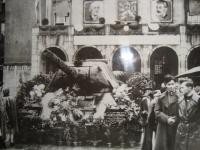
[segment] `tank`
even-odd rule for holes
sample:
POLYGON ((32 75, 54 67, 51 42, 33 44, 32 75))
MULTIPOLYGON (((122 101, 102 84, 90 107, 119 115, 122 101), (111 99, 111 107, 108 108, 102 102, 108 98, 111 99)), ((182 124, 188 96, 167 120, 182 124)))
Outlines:
MULTIPOLYGON (((114 89, 115 89, 119 87, 119 83, 118 82, 115 78, 111 70, 108 66, 106 62, 106 60, 100 59, 91 60, 87 60, 80 62, 75 65, 71 63, 63 61, 52 52, 50 50, 46 49, 43 53, 43 57, 45 57, 54 63, 59 69, 59 70, 55 75, 49 86, 49 88, 53 85, 57 77, 62 71, 71 80, 67 82, 74 82, 71 84, 77 85, 81 92, 78 94, 83 97, 84 95, 85 99, 84 103, 89 103, 90 100, 94 105, 84 106, 87 107, 94 107, 96 108, 96 112, 94 116, 95 117, 103 117, 106 109, 108 107, 117 105, 112 95, 113 88, 114 89)), ((85 110, 87 110, 86 107, 85 110)))

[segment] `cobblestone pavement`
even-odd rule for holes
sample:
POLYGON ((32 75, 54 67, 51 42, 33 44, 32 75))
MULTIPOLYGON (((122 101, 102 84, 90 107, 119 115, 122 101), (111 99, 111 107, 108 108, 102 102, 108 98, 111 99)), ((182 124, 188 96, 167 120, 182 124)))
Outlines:
POLYGON ((132 147, 126 147, 122 148, 118 146, 119 147, 114 147, 108 148, 110 147, 102 147, 98 146, 100 147, 84 146, 75 146, 77 147, 69 146, 64 146, 48 145, 44 145, 36 144, 32 145, 24 144, 20 145, 20 144, 15 145, 14 147, 6 148, 6 150, 141 150, 141 145, 143 137, 143 133, 142 136, 141 141, 137 144, 136 144, 132 147))
POLYGON ((109 147, 87 147, 89 146, 75 147, 61 146, 49 145, 16 145, 16 146, 12 148, 8 148, 5 150, 140 150, 141 148, 141 146, 140 145, 132 147, 133 148, 129 147, 127 148, 115 147, 107 148, 109 147))
POLYGON ((143 137, 143 133, 142 136, 141 140, 138 144, 134 144, 134 146, 132 147, 126 147, 122 148, 118 146, 109 148, 110 147, 104 147, 96 146, 98 147, 88 146, 75 146, 77 147, 69 146, 62 146, 50 145, 32 144, 33 145, 29 144, 30 145, 26 144, 17 144, 13 147, 7 148, 4 150, 141 150, 141 146, 143 137))

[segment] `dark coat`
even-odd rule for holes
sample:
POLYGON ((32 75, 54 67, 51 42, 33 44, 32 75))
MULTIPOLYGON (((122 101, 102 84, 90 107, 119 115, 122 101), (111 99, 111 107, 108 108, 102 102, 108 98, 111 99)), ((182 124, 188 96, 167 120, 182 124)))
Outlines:
POLYGON ((14 129, 16 133, 17 131, 18 133, 18 129, 17 116, 17 111, 16 102, 15 98, 14 98, 10 96, 6 97, 3 97, 3 98, 6 102, 6 111, 8 118, 7 125, 8 129, 14 129))
POLYGON ((174 150, 175 148, 175 140, 178 122, 178 97, 177 95, 169 96, 170 95, 166 92, 164 92, 158 99, 157 103, 156 103, 154 111, 158 122, 155 144, 154 150, 174 150), (176 117, 176 121, 173 125, 169 125, 167 122, 167 121, 170 116, 174 116, 176 117))
POLYGON ((18 132, 17 114, 16 102, 14 98, 10 96, 6 96, 8 97, 1 97, 0 100, 0 126, 3 136, 4 139, 6 135, 6 132, 10 129, 14 129, 15 132, 18 132))
POLYGON ((180 122, 178 126, 176 138, 176 150, 199 150, 200 148, 200 96, 193 92, 193 94, 189 97, 181 97, 179 101, 179 114, 180 122))
POLYGON ((152 150, 152 144, 153 136, 153 132, 155 132, 156 123, 155 114, 153 110, 154 110, 154 106, 156 105, 152 104, 152 101, 150 97, 146 97, 144 98, 143 99, 141 105, 141 110, 142 112, 146 112, 143 117, 143 121, 144 133, 143 141, 141 150, 152 150))
POLYGON ((7 126, 7 122, 8 118, 6 110, 6 103, 5 99, 2 98, 4 97, 0 96, 0 129, 2 134, 2 138, 5 139, 6 137, 7 126))

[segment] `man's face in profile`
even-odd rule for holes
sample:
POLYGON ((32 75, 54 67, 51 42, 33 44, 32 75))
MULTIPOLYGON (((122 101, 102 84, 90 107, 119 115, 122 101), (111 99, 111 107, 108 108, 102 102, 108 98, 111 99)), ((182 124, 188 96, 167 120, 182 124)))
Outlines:
POLYGON ((165 18, 167 15, 168 6, 167 8, 167 2, 163 1, 162 2, 158 2, 156 8, 156 12, 158 17, 161 18, 165 18))
POLYGON ((181 84, 180 91, 181 93, 182 91, 182 94, 186 95, 191 91, 189 87, 186 86, 186 82, 184 82, 181 84))

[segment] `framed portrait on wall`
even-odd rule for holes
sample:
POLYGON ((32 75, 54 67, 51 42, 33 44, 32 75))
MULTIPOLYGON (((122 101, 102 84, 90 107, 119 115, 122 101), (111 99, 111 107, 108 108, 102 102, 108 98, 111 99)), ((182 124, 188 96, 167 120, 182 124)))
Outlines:
POLYGON ((100 18, 103 18, 104 16, 104 7, 103 0, 84 0, 83 5, 84 9, 83 7, 84 13, 84 21, 82 21, 86 24, 99 24, 100 22, 100 18))
POLYGON ((171 0, 151 0, 151 21, 154 22, 172 22, 173 20, 173 1, 171 0))
POLYGON ((138 0, 118 0, 118 20, 120 21, 131 22, 135 22, 136 20, 136 18, 138 14, 138 0))
POLYGON ((190 16, 199 15, 200 13, 200 0, 189 0, 189 14, 190 16))

